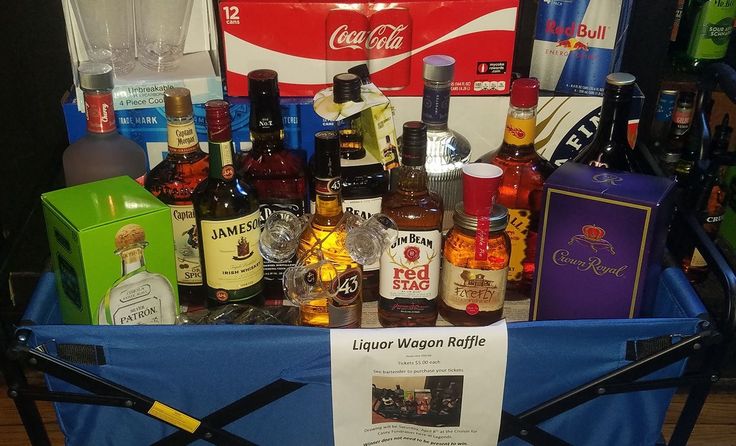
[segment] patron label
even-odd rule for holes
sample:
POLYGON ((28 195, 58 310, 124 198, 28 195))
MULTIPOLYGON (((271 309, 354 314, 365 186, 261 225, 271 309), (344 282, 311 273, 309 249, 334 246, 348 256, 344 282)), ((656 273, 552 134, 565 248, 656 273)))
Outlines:
POLYGON ((264 273, 262 257, 258 249, 258 243, 260 235, 259 210, 245 216, 227 220, 201 220, 202 235, 202 245, 207 285, 212 288, 220 290, 233 291, 249 287, 258 283, 263 277, 264 273))
POLYGON ((525 258, 527 245, 527 239, 530 227, 530 210, 509 209, 509 222, 506 231, 511 241, 511 252, 508 270, 508 281, 522 281, 523 267, 523 262, 525 258))
POLYGON ((131 325, 154 324, 162 324, 162 307, 160 299, 155 296, 151 297, 128 304, 125 304, 115 308, 111 315, 112 325, 131 325))
MULTIPOLYGON (((399 298, 405 298, 413 301, 420 300, 434 301, 438 295, 440 276, 440 258, 442 238, 440 231, 436 230, 423 231, 419 230, 399 230, 397 239, 391 247, 383 252, 380 262, 380 276, 379 291, 382 298, 391 300, 399 298)), ((392 310, 401 312, 401 307, 392 310)))
MULTIPOLYGON (((382 197, 372 197, 374 198, 350 199, 345 199, 343 202, 343 208, 344 212, 348 212, 357 215, 366 220, 370 218, 381 211, 382 197)), ((372 264, 368 265, 363 265, 363 271, 374 271, 379 269, 380 265, 380 260, 372 264)))
POLYGON ((175 249, 175 255, 177 274, 177 284, 185 286, 197 286, 202 284, 201 268, 199 254, 199 241, 193 207, 192 205, 169 205, 171 214, 175 249))
POLYGON ((442 285, 440 289, 440 295, 443 302, 451 308, 464 311, 471 316, 481 312, 499 311, 503 306, 507 279, 507 268, 496 270, 484 270, 459 267, 443 259, 442 272, 442 285))
POLYGON ((194 122, 192 121, 182 124, 167 123, 168 143, 168 148, 171 153, 188 153, 195 150, 198 146, 198 138, 195 127, 194 122))

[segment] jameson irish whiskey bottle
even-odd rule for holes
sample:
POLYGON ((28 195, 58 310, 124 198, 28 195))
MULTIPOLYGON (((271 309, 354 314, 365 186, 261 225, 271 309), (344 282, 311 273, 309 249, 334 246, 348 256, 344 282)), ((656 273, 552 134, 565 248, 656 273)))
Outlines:
POLYGON ((391 247, 383 252, 380 262, 380 292, 378 312, 379 321, 383 327, 408 326, 434 326, 437 315, 437 299, 439 291, 442 236, 443 203, 440 195, 427 189, 428 180, 425 168, 427 145, 427 126, 421 122, 412 121, 404 124, 402 139, 402 166, 398 168, 397 188, 384 198, 381 212, 392 218, 399 227, 398 238, 391 247))
POLYGON ((258 249, 258 242, 260 235, 260 211, 255 195, 236 175, 234 164, 234 152, 231 133, 231 120, 228 102, 213 99, 205 104, 205 108, 208 131, 210 162, 209 176, 196 188, 192 197, 198 232, 200 236, 203 279, 207 294, 207 305, 224 304, 248 300, 252 302, 253 298, 262 294, 264 270, 262 258, 258 249))
POLYGON ((612 73, 607 76, 604 92, 599 124, 593 140, 589 145, 581 149, 573 161, 596 167, 624 171, 637 171, 639 162, 628 143, 627 134, 629 111, 635 79, 633 75, 626 73, 612 73))
POLYGON ((120 228, 115 236, 115 253, 121 257, 122 263, 122 277, 115 281, 105 295, 100 304, 98 312, 98 324, 103 325, 174 324, 177 312, 172 286, 164 275, 149 272, 145 265, 144 250, 147 245, 144 229, 138 224, 129 224, 120 228))
POLYGON ((508 208, 509 222, 506 230, 512 246, 508 272, 508 300, 530 298, 531 284, 534 275, 537 244, 537 230, 542 199, 542 190, 545 179, 551 174, 553 167, 536 153, 534 143, 536 132, 536 114, 538 101, 539 83, 536 79, 523 78, 515 81, 512 85, 509 109, 506 122, 503 142, 499 150, 482 157, 481 161, 490 162, 500 167, 504 172, 498 192, 497 202, 508 208))
POLYGON ((429 190, 436 191, 442 197, 445 208, 444 222, 447 230, 451 225, 453 208, 462 198, 462 166, 470 161, 471 145, 466 138, 448 127, 451 82, 454 75, 455 58, 444 55, 434 55, 423 58, 423 68, 424 88, 422 106, 422 121, 427 127, 426 171, 428 176, 428 184, 429 190))
MULTIPOLYGON (((284 126, 279 101, 278 77, 274 70, 254 70, 248 74, 249 95, 251 106, 249 126, 252 144, 251 150, 245 153, 239 161, 238 173, 245 182, 255 188, 259 198, 262 224, 275 211, 287 211, 299 216, 305 213, 307 185, 304 155, 284 147, 284 126)), ((282 276, 285 269, 295 264, 295 258, 285 262, 264 262, 264 281, 266 299, 283 299, 282 276)))
POLYGON ((338 273, 338 289, 334 298, 318 298, 300 308, 300 325, 323 326, 342 328, 360 328, 362 304, 362 270, 360 265, 351 258, 345 247, 346 227, 338 224, 343 216, 343 209, 341 197, 340 158, 340 149, 338 133, 325 131, 315 134, 315 153, 312 165, 315 188, 316 204, 313 218, 301 235, 298 250, 298 257, 306 264, 316 263, 323 258, 333 263, 338 273), (320 246, 314 247, 321 242, 320 246))
POLYGON ((168 143, 168 156, 150 171, 146 178, 145 187, 154 195, 170 207, 174 236, 174 245, 177 269, 177 281, 181 305, 190 308, 204 306, 204 288, 203 290, 199 250, 200 239, 197 229, 192 201, 192 194, 198 184, 207 177, 209 163, 208 156, 201 150, 194 124, 192 103, 189 90, 184 88, 172 88, 164 93, 165 112, 167 117, 168 143))
POLYGON ((736 0, 690 0, 684 10, 676 44, 680 51, 675 58, 675 67, 679 70, 689 72, 696 72, 701 70, 704 65, 723 59, 726 54, 733 26, 733 21, 736 14, 736 0), (683 24, 687 31, 683 32, 683 24))

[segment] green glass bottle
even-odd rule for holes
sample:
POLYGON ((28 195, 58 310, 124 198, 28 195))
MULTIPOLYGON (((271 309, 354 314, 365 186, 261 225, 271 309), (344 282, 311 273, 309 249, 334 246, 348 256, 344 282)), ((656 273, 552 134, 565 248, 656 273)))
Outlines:
POLYGON ((688 31, 679 33, 676 45, 679 50, 675 60, 675 66, 678 71, 693 72, 698 72, 707 64, 719 61, 725 57, 733 26, 733 22, 736 15, 736 0, 690 0, 687 4, 682 19, 682 23, 688 31))

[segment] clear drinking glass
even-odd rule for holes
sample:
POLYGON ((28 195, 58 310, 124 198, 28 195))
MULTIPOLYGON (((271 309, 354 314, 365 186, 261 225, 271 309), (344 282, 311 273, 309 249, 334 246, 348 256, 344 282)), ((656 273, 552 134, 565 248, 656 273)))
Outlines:
POLYGON ((186 35, 189 25, 192 8, 193 0, 135 0, 135 7, 137 52, 139 61, 144 67, 156 71, 169 71, 177 68, 183 52, 186 35))
POLYGON ((345 242, 348 252, 353 260, 363 265, 373 264, 379 260, 383 251, 389 247, 398 238, 398 226, 391 218, 384 214, 379 213, 366 220, 354 214, 348 213, 346 216, 346 224, 348 229, 345 242))
POLYGON ((270 262, 282 262, 287 261, 295 255, 299 242, 300 236, 304 228, 309 223, 309 216, 299 216, 287 211, 275 211, 267 218, 261 231, 261 235, 259 241, 260 252, 265 259, 270 262))
POLYGON ((286 297, 292 302, 301 308, 308 305, 313 304, 315 300, 322 299, 328 299, 334 296, 337 291, 338 279, 338 272, 334 264, 327 260, 323 259, 318 262, 306 265, 297 265, 286 269, 284 273, 283 280, 284 289, 286 297))
POLYGON ((131 72, 135 65, 134 40, 133 0, 70 0, 89 60, 95 62, 110 64, 117 76, 131 72))

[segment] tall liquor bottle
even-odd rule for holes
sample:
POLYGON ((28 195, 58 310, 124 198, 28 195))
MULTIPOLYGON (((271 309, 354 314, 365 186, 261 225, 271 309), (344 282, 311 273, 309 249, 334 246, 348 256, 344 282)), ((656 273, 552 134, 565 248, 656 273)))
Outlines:
POLYGON ((300 307, 300 325, 323 326, 346 328, 360 328, 362 305, 362 270, 360 265, 351 258, 345 247, 345 241, 347 230, 344 225, 338 225, 343 215, 343 209, 341 196, 340 159, 340 146, 337 132, 323 131, 315 134, 315 153, 312 166, 315 185, 316 206, 310 225, 301 234, 298 250, 298 256, 306 265, 320 261, 318 250, 324 259, 333 262, 338 272, 338 291, 333 299, 322 297, 300 307), (320 242, 320 247, 314 247, 320 242))
MULTIPOLYGON (((362 137, 358 140, 354 139, 355 125, 350 125, 346 137, 343 129, 339 131, 340 143, 341 171, 343 207, 344 211, 353 213, 367 219, 381 210, 382 197, 388 193, 390 181, 388 172, 380 161, 370 152, 363 147, 362 137)), ((361 84, 360 79, 355 74, 335 76, 334 90, 335 101, 339 103, 351 100, 359 100, 361 84)), ((377 262, 370 265, 363 265, 363 283, 362 298, 364 302, 378 300, 379 273, 378 271, 380 264, 377 262)))
POLYGON ((63 153, 63 163, 66 185, 70 186, 122 175, 128 175, 142 183, 147 170, 146 154, 142 148, 133 141, 119 134, 116 125, 112 94, 113 84, 113 73, 110 65, 98 63, 82 63, 79 69, 80 82, 83 93, 88 134, 70 145, 63 153))
POLYGON ((554 171, 552 165, 537 154, 534 144, 536 133, 536 118, 539 90, 539 82, 535 79, 523 78, 517 80, 512 84, 512 88, 503 141, 499 150, 484 156, 480 160, 495 164, 504 171, 503 178, 499 187, 497 202, 509 209, 509 222, 506 231, 511 241, 511 257, 509 262, 507 299, 511 300, 529 298, 535 269, 539 217, 542 201, 542 190, 545 179, 554 171))
POLYGON ((208 306, 246 301, 256 303, 255 296, 262 296, 264 270, 262 257, 258 249, 258 242, 260 235, 260 210, 254 192, 236 176, 231 130, 231 120, 228 102, 213 99, 205 104, 208 131, 210 162, 209 176, 197 186, 192 196, 198 232, 202 241, 201 246, 202 275, 207 297, 208 306))
POLYGON ((471 145, 466 138, 448 127, 451 82, 454 74, 455 59, 445 55, 433 55, 423 58, 423 68, 424 88, 422 106, 422 122, 426 124, 427 130, 426 170, 429 190, 436 191, 442 197, 445 208, 444 222, 447 230, 452 224, 452 214, 456 204, 462 200, 462 166, 470 161, 471 145))
MULTIPOLYGON (((275 211, 287 211, 300 216, 305 213, 307 191, 306 164, 304 154, 284 147, 284 128, 279 101, 278 77, 276 71, 261 69, 248 73, 249 94, 251 105, 249 126, 252 144, 252 148, 242 156, 238 163, 238 173, 245 182, 255 188, 259 198, 262 224, 275 211)), ((264 283, 266 299, 279 299, 283 298, 282 277, 285 269, 295 264, 296 258, 283 262, 264 262, 264 283)))
POLYGON ((192 203, 192 194, 196 187, 207 177, 209 162, 208 155, 201 150, 194 123, 191 96, 187 88, 173 88, 164 92, 164 101, 168 133, 168 156, 150 171, 146 178, 145 187, 154 195, 170 207, 173 226, 178 288, 181 305, 190 308, 204 306, 205 293, 203 288, 199 249, 201 241, 195 220, 195 215, 192 203))
POLYGON ((397 188, 383 199, 382 212, 392 218, 398 226, 399 232, 397 240, 381 255, 378 315, 379 321, 383 327, 406 326, 433 326, 437 317, 437 299, 439 291, 442 239, 443 201, 439 194, 428 189, 428 176, 425 167, 427 147, 427 126, 421 122, 412 121, 404 124, 401 150, 402 166, 398 168, 397 188))
POLYGON ((690 0, 684 8, 674 48, 676 52, 675 59, 675 68, 680 71, 691 72, 698 72, 707 64, 719 61, 725 57, 733 27, 733 21, 736 14, 736 0, 690 0))
POLYGON ((627 133, 629 113, 635 79, 633 75, 626 73, 612 73, 607 76, 604 92, 599 124, 593 140, 589 145, 581 149, 572 161, 592 166, 623 171, 637 171, 640 162, 636 157, 634 152, 628 144, 627 133))

